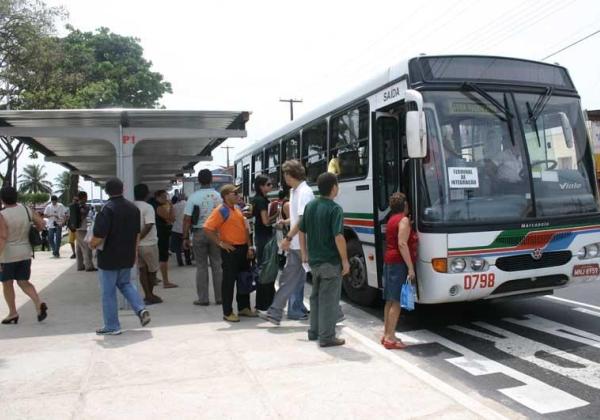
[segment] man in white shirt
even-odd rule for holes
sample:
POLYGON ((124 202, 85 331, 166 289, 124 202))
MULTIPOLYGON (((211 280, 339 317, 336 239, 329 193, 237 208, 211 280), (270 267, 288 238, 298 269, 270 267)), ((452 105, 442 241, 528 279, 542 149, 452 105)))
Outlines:
POLYGON ((62 228, 66 220, 67 210, 58 200, 57 196, 53 195, 51 198, 51 203, 47 205, 44 211, 44 215, 48 220, 48 240, 54 257, 59 259, 60 255, 59 253, 62 240, 62 228))
MULTIPOLYGON (((283 314, 283 310, 289 298, 288 313, 288 319, 303 320, 307 319, 307 311, 303 304, 304 286, 307 271, 303 268, 299 240, 296 234, 291 238, 288 233, 283 239, 282 247, 288 251, 286 264, 280 276, 279 281, 280 286, 275 295, 271 307, 265 312, 259 311, 260 316, 279 326, 283 314)), ((296 226, 303 215, 305 207, 314 197, 312 190, 305 181, 306 173, 304 168, 300 162, 296 160, 285 161, 282 166, 282 170, 286 184, 291 187, 290 196, 290 227, 296 226)))
POLYGON ((156 217, 154 208, 146 202, 150 193, 147 184, 139 184, 134 187, 134 203, 140 211, 140 237, 137 254, 138 258, 137 262, 139 270, 139 279, 144 292, 144 304, 149 305, 164 302, 161 298, 153 293, 156 278, 156 274, 159 268, 159 255, 157 230, 155 225, 156 217))

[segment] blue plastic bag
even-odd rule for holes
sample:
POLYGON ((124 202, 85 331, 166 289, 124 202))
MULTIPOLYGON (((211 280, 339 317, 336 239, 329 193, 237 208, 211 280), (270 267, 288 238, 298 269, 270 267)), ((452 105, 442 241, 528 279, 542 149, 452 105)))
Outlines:
POLYGON ((408 311, 411 311, 415 309, 415 302, 416 292, 415 288, 410 279, 407 278, 401 289, 400 303, 402 308, 408 311))

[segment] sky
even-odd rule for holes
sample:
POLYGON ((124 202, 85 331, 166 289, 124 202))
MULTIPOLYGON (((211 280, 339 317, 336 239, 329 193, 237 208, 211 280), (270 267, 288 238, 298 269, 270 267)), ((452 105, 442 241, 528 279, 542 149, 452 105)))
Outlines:
MULTIPOLYGON (((397 62, 418 54, 479 54, 517 57, 538 60, 600 29, 600 3, 596 0, 513 0, 496 1, 456 0, 417 2, 376 0, 364 1, 346 0, 312 1, 263 0, 259 1, 109 0, 46 0, 47 5, 64 7, 69 14, 67 21, 78 29, 91 30, 104 26, 118 34, 137 37, 144 50, 144 55, 173 87, 173 93, 164 96, 160 102, 169 109, 251 111, 250 120, 247 124, 248 138, 230 139, 224 145, 232 146, 231 159, 251 142, 259 140, 289 121, 289 106, 278 99, 296 98, 304 101, 294 106, 295 118, 337 97, 397 62)), ((547 59, 567 67, 581 96, 583 109, 600 109, 600 34, 547 59)), ((43 162, 51 180, 65 168, 43 162)), ((214 164, 225 165, 225 149, 213 152, 214 164)), ((64 22, 58 25, 63 33, 64 22)), ((22 166, 30 162, 23 159, 22 166)))

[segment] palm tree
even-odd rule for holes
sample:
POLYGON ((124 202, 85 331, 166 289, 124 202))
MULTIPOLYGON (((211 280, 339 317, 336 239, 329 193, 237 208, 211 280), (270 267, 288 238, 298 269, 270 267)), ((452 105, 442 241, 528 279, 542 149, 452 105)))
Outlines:
POLYGON ((47 175, 44 171, 44 165, 30 164, 23 169, 23 173, 18 177, 21 179, 19 191, 27 193, 52 193, 52 183, 47 180, 46 181, 47 175))
POLYGON ((66 170, 56 177, 54 181, 57 188, 55 192, 58 196, 59 200, 64 204, 70 203, 71 174, 66 170))

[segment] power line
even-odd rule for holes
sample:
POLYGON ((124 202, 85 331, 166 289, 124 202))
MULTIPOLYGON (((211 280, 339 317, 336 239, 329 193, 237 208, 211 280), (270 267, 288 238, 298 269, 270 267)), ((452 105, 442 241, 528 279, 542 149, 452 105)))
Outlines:
POLYGON ((544 61, 553 56, 556 55, 561 52, 565 51, 565 50, 574 46, 584 41, 585 40, 590 38, 599 33, 600 33, 600 30, 596 30, 596 31, 572 43, 547 56, 541 59, 540 61, 544 61))

